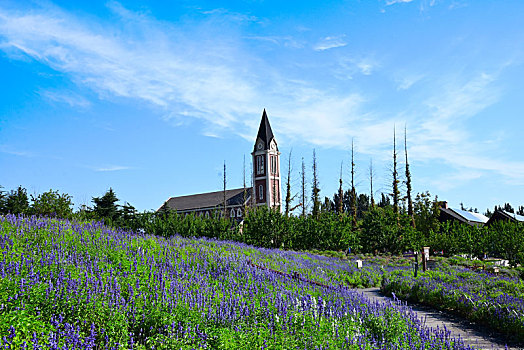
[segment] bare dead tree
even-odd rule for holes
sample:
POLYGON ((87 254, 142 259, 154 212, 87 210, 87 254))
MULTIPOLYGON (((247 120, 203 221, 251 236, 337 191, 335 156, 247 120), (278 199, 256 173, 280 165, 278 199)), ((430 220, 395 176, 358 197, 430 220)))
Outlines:
POLYGON ((295 196, 291 196, 291 173, 292 169, 291 162, 292 152, 292 148, 289 153, 288 160, 288 169, 286 183, 286 189, 285 210, 285 217, 289 217, 290 212, 295 208, 291 208, 291 203, 295 196))
POLYGON ((396 132, 394 127, 393 151, 393 160, 392 179, 393 177, 392 186, 393 209, 397 219, 397 223, 400 224, 399 217, 399 197, 400 199, 399 182, 397 168, 397 164, 396 141, 396 132))
POLYGON ((352 220, 352 227, 356 229, 357 221, 357 196, 355 187, 354 182, 355 171, 354 154, 354 143, 352 138, 351 157, 351 185, 350 200, 350 204, 352 220))
POLYGON ((247 212, 247 196, 246 177, 246 168, 245 159, 245 155, 244 153, 243 160, 243 216, 244 218, 247 212))
POLYGON ((226 163, 224 159, 223 172, 223 217, 226 218, 227 212, 226 203, 227 205, 226 187, 226 163))
POLYGON ((415 224, 413 206, 412 196, 411 194, 412 188, 411 181, 411 177, 408 160, 407 143, 407 129, 405 125, 404 145, 405 147, 405 169, 406 183, 405 181, 406 187, 406 195, 408 203, 408 215, 410 216, 411 220, 411 224, 413 228, 415 228, 415 224))
POLYGON ((371 207, 374 208, 375 206, 374 196, 373 191, 373 179, 374 175, 372 159, 370 159, 369 173, 370 185, 370 197, 371 207))
POLYGON ((306 191, 306 183, 305 166, 304 159, 302 156, 302 162, 301 181, 301 194, 302 212, 302 216, 305 217, 306 215, 307 205, 306 200, 307 202, 306 191))
POLYGON ((338 196, 339 198, 337 211, 340 216, 343 214, 343 175, 343 162, 341 162, 340 172, 339 183, 339 187, 338 196))
POLYGON ((254 177, 254 165, 252 160, 251 162, 251 170, 250 183, 252 191, 251 193, 250 202, 251 209, 254 210, 256 209, 255 202, 255 196, 254 177))
POLYGON ((313 160, 312 169, 313 173, 312 186, 312 200, 313 204, 312 215, 316 218, 319 216, 320 212, 320 206, 319 193, 320 193, 318 176, 317 169, 316 153, 314 149, 313 151, 313 160))

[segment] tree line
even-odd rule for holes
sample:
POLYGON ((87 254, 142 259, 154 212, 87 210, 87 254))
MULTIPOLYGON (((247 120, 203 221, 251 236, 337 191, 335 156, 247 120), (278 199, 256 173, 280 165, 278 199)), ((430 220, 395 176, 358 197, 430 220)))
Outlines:
MULTIPOLYGON (((355 185, 356 170, 354 144, 351 144, 351 182, 345 191, 344 188, 341 163, 338 191, 321 201, 317 157, 313 149, 311 193, 308 189, 305 161, 302 157, 300 177, 300 191, 292 194, 291 177, 291 151, 289 155, 283 210, 260 207, 244 207, 246 215, 241 227, 225 219, 226 200, 216 214, 208 218, 191 215, 180 215, 167 209, 156 212, 138 212, 128 201, 121 205, 112 187, 99 197, 92 197, 92 206, 84 205, 74 212, 71 195, 50 190, 39 195, 27 195, 27 191, 22 186, 7 192, 0 186, 0 214, 14 214, 37 215, 83 220, 102 220, 108 225, 164 236, 179 235, 234 240, 262 247, 298 250, 332 250, 368 253, 386 253, 397 254, 411 250, 419 250, 424 246, 430 246, 432 250, 444 255, 463 253, 482 258, 488 254, 509 259, 513 264, 524 263, 524 234, 522 225, 505 223, 485 228, 438 222, 440 202, 428 192, 419 193, 412 199, 411 176, 409 165, 406 130, 404 134, 404 148, 405 166, 403 179, 398 168, 396 134, 394 130, 390 193, 380 193, 378 200, 374 198, 373 183, 374 174, 372 159, 369 166, 369 194, 357 193, 355 185), (401 186, 405 185, 405 195, 401 194, 401 186), (299 208, 301 213, 293 214, 299 208)), ((495 206, 494 211, 501 209, 523 215, 524 205, 514 209, 506 202, 503 206, 495 206)), ((226 190, 226 167, 224 162, 224 194, 226 190)))

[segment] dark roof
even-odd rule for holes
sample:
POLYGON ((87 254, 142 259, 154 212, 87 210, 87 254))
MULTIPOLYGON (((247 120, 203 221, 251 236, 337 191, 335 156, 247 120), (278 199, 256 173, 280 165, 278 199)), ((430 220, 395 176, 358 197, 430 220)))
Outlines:
POLYGON ((499 209, 494 212, 489 220, 487 224, 488 226, 499 220, 517 222, 524 222, 524 216, 522 216, 502 210, 499 209))
POLYGON ((471 225, 481 225, 485 224, 489 219, 483 215, 478 213, 474 213, 458 209, 446 208, 439 208, 441 213, 440 217, 442 221, 443 220, 454 219, 460 222, 467 223, 471 225))
MULTIPOLYGON (((224 191, 217 191, 215 192, 211 192, 199 194, 175 197, 171 197, 165 202, 163 206, 166 205, 171 209, 179 211, 183 211, 219 207, 223 204, 224 195, 224 191)), ((226 205, 229 206, 242 205, 244 201, 244 188, 226 190, 226 205)), ((246 200, 250 197, 252 188, 246 188, 246 200)))
MULTIPOLYGON (((260 138, 263 142, 265 147, 263 148, 266 150, 270 148, 270 142, 274 139, 274 135, 271 128, 267 115, 265 108, 263 111, 262 117, 257 136, 257 142, 260 138)), ((257 143, 255 145, 254 151, 256 151, 256 147, 257 143)))

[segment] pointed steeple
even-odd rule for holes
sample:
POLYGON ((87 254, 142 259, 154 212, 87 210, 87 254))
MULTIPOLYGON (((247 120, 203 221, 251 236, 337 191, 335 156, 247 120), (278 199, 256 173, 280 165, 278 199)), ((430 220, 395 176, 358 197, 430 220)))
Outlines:
POLYGON ((264 150, 268 150, 270 148, 270 144, 274 137, 267 115, 265 108, 264 109, 261 121, 258 132, 257 137, 257 141, 255 145, 255 151, 257 150, 257 146, 260 141, 262 141, 264 147, 263 148, 264 150))

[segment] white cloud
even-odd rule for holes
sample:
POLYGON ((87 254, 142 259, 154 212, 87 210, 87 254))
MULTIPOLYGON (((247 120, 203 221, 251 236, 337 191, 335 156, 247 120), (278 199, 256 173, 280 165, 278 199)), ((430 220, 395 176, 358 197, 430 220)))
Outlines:
POLYGON ((93 168, 94 171, 101 172, 111 172, 115 171, 128 170, 133 168, 127 166, 113 165, 109 165, 111 166, 99 167, 93 168))
POLYGON ((344 39, 345 35, 341 35, 339 36, 330 36, 326 37, 321 40, 314 46, 314 50, 317 51, 323 51, 328 50, 334 48, 343 47, 347 45, 347 43, 344 39))
MULTIPOLYGON (((370 101, 357 90, 339 89, 316 85, 306 80, 298 81, 243 47, 242 36, 206 31, 206 26, 180 29, 176 25, 158 21, 147 14, 130 12, 115 2, 109 5, 117 17, 110 22, 87 20, 55 8, 18 12, 0 9, 0 49, 15 59, 28 58, 47 65, 66 76, 83 88, 88 87, 103 99, 122 97, 144 102, 170 122, 182 123, 199 118, 206 126, 203 132, 211 137, 226 129, 250 140, 257 126, 262 108, 267 107, 272 121, 285 137, 318 146, 348 148, 353 137, 357 137, 361 153, 379 155, 390 146, 393 124, 402 125, 408 121, 412 158, 420 161, 443 160, 455 168, 494 172, 512 181, 524 182, 524 165, 520 162, 506 162, 477 155, 490 150, 489 145, 476 140, 465 127, 465 121, 472 118, 499 100, 501 92, 496 83, 498 73, 471 73, 467 80, 462 73, 450 78, 425 77, 408 72, 404 80, 397 81, 397 89, 408 89, 418 82, 422 86, 411 97, 411 106, 396 117, 382 111, 375 101, 370 101)), ((377 61, 364 57, 347 61, 340 71, 350 78, 355 74, 370 75, 376 70, 377 61)), ((75 106, 88 106, 89 102, 78 94, 54 90, 41 92, 47 99, 75 106)), ((329 36, 318 42, 314 49, 320 51, 347 45, 344 36, 329 36)), ((286 37, 251 38, 281 44, 286 42, 286 37)), ((129 169, 124 166, 108 166, 93 169, 99 171, 113 171, 129 169)), ((221 16, 220 10, 210 15, 221 16)))
POLYGON ((8 145, 3 144, 5 145, 0 145, 0 152, 3 153, 16 156, 25 157, 32 157, 36 155, 32 152, 18 149, 8 145))
POLYGON ((53 102, 64 103, 72 107, 88 108, 91 104, 87 99, 82 96, 72 92, 62 91, 47 90, 43 90, 38 93, 42 96, 53 102))
POLYGON ((399 3, 409 3, 413 1, 414 0, 387 0, 386 3, 387 6, 399 3))

